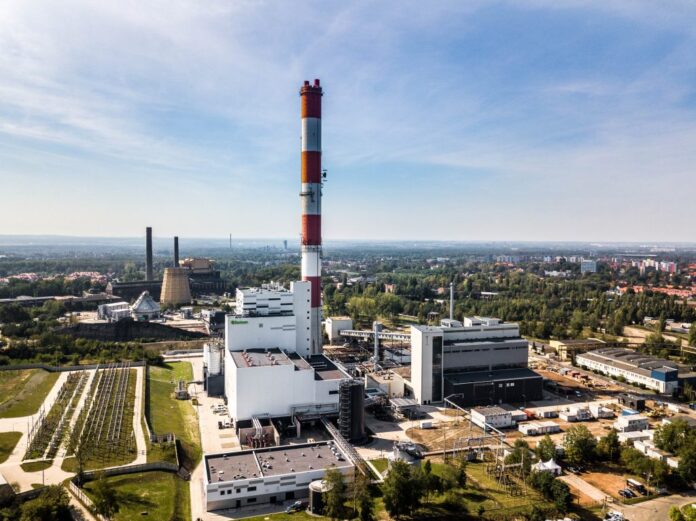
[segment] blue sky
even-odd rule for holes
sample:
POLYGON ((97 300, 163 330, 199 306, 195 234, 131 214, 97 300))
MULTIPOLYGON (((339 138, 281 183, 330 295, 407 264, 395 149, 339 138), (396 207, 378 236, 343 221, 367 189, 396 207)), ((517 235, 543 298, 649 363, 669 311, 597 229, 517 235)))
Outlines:
POLYGON ((324 166, 330 173, 324 192, 324 236, 328 239, 552 240, 695 241, 696 232, 696 3, 686 1, 655 2, 554 0, 420 2, 264 1, 62 1, 6 0, 0 4, 0 226, 0 233, 135 236, 150 224, 158 235, 296 238, 299 232, 299 87, 304 79, 320 78, 324 87, 324 166))

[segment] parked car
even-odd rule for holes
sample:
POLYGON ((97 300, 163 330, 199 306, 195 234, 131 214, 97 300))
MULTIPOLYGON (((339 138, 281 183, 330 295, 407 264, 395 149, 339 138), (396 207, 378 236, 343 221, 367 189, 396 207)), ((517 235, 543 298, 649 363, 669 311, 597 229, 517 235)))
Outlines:
POLYGON ((286 508, 285 513, 291 513, 298 512, 304 509, 304 503, 301 501, 297 501, 292 504, 286 508))

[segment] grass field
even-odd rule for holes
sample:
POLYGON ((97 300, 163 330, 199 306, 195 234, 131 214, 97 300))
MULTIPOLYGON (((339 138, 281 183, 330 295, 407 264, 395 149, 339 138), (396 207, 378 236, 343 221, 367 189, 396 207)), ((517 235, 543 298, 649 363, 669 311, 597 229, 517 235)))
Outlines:
POLYGON ((0 371, 0 418, 11 418, 28 416, 36 413, 59 377, 59 373, 52 373, 39 369, 30 369, 28 370, 16 370, 0 371))
POLYGON ((385 458, 378 458, 380 459, 375 459, 370 461, 379 472, 383 474, 387 469, 388 467, 388 460, 385 458))
POLYGON ((9 457, 20 439, 22 435, 20 432, 4 432, 0 434, 0 463, 5 462, 9 457))
POLYGON ((35 472, 39 471, 44 470, 52 466, 54 460, 43 460, 41 461, 27 462, 20 464, 21 468, 26 472, 35 472))
POLYGON ((191 364, 187 362, 175 362, 161 367, 153 366, 148 368, 148 402, 146 407, 149 425, 153 433, 159 434, 174 433, 179 441, 183 450, 181 463, 189 470, 193 469, 201 456, 201 443, 197 416, 189 400, 176 400, 173 396, 176 384, 181 379, 189 382, 193 380, 193 376, 191 364))
MULTIPOLYGON (((143 517, 151 521, 187 521, 191 520, 189 483, 178 478, 175 474, 163 472, 146 472, 105 478, 110 487, 116 492, 119 511, 112 519, 116 521, 128 521, 143 517)), ((85 484, 85 492, 89 495, 94 482, 85 484)))

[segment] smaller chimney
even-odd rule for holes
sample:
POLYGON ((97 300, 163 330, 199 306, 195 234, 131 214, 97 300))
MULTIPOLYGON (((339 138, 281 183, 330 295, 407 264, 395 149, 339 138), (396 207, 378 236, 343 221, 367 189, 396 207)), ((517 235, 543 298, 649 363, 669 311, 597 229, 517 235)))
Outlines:
POLYGON ((154 279, 153 272, 153 258, 152 235, 152 228, 147 226, 146 231, 146 280, 150 281, 154 279))
POLYGON ((179 267, 179 239, 176 235, 174 238, 174 267, 179 267))

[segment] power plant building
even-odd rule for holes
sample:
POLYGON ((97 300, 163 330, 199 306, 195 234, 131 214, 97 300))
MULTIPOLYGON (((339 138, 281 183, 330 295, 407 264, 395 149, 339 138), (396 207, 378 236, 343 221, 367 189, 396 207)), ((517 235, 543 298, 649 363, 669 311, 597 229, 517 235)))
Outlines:
POLYGON ((183 268, 175 267, 165 268, 160 299, 161 305, 175 305, 190 304, 192 299, 189 283, 189 279, 187 271, 183 268))
POLYGON ((528 342, 520 336, 518 324, 502 322, 498 319, 486 317, 466 317, 463 323, 455 320, 443 320, 441 326, 411 326, 411 370, 410 381, 405 382, 419 404, 438 403, 449 397, 462 405, 494 405, 504 403, 533 401, 542 399, 543 378, 528 368, 528 342))

